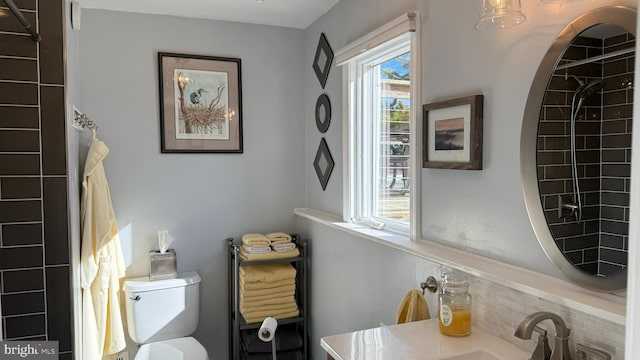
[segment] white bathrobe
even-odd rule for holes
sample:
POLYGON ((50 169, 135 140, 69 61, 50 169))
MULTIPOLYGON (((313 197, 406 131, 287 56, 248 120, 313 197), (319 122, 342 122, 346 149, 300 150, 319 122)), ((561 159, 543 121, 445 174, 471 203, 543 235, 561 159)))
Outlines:
POLYGON ((102 161, 108 153, 109 149, 104 143, 94 137, 85 164, 81 210, 82 239, 81 252, 81 271, 83 330, 83 360, 100 360, 105 355, 117 353, 126 347, 118 295, 120 280, 125 274, 125 268, 108 186, 102 161))

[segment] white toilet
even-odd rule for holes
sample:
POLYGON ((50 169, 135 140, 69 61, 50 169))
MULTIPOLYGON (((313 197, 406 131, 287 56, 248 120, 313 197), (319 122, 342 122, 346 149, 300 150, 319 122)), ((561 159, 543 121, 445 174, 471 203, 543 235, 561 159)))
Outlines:
POLYGON ((199 284, 201 279, 196 272, 179 273, 177 278, 171 279, 150 281, 148 277, 125 279, 123 288, 126 298, 126 314, 129 334, 132 340, 141 345, 134 360, 144 360, 148 359, 159 360, 209 360, 206 350, 198 341, 188 335, 192 334, 197 327, 199 316, 199 284))

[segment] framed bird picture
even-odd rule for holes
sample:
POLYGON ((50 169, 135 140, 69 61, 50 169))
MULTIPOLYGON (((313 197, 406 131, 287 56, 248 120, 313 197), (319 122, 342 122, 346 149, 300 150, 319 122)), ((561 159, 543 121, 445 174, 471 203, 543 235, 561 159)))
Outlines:
POLYGON ((161 153, 243 153, 242 130, 241 59, 231 58, 158 52, 161 153))

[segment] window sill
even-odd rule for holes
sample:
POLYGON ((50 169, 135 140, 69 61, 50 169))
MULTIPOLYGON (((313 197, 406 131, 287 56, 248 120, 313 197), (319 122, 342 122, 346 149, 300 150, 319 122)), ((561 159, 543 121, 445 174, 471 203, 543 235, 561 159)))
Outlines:
POLYGON ((433 262, 455 268, 473 275, 558 304, 602 318, 624 326, 626 318, 626 297, 611 294, 594 292, 580 287, 567 281, 475 254, 453 247, 427 240, 411 241, 409 237, 371 228, 366 226, 346 223, 338 216, 309 208, 296 208, 293 213, 298 216, 340 230, 352 235, 371 240, 376 242, 433 262))

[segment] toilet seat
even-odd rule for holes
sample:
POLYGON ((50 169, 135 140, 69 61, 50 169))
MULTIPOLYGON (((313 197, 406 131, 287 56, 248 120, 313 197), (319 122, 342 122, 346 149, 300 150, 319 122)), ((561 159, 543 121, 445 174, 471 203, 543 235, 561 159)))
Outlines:
POLYGON ((145 344, 140 347, 135 357, 135 360, 209 360, 206 350, 197 340, 192 337, 184 337, 182 338, 172 339, 145 344))

